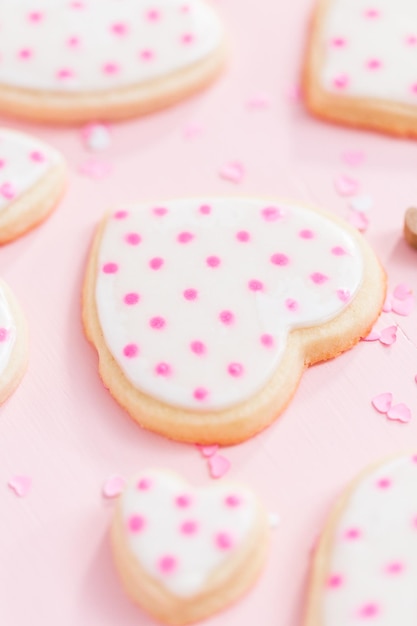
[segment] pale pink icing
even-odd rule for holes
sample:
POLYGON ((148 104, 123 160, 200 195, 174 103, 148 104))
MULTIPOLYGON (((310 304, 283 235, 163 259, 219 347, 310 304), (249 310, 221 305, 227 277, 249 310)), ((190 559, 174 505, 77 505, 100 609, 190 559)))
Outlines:
POLYGON ((1 385, 1 377, 4 371, 6 370, 9 363, 16 340, 17 326, 5 294, 0 285, 0 387, 1 385))

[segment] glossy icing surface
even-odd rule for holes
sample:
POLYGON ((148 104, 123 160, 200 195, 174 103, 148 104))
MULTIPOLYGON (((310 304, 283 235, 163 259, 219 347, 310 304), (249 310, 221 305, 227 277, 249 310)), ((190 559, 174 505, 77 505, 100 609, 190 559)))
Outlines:
POLYGON ((201 0, 2 0, 0 7, 1 38, 0 43, 0 83, 23 88, 63 92, 87 92, 91 90, 110 90, 148 81, 182 69, 203 59, 215 51, 222 42, 223 34, 221 23, 212 8, 201 0))
POLYGON ((345 96, 375 98, 414 105, 417 104, 417 5, 414 0, 379 0, 375 3, 368 0, 331 0, 322 27, 323 38, 324 64, 320 79, 323 87, 328 91, 345 96))
POLYGON ((0 213, 21 195, 39 182, 48 170, 58 162, 59 157, 57 152, 42 142, 37 140, 30 136, 0 128, 0 213))
POLYGON ((295 206, 269 204, 258 199, 219 198, 179 200, 152 206, 129 207, 115 212, 106 225, 99 250, 96 286, 96 303, 99 320, 106 344, 125 375, 138 389, 172 405, 204 410, 231 406, 253 395, 266 384, 280 363, 290 329, 321 324, 335 317, 347 306, 361 284, 363 262, 355 240, 338 225, 315 212, 295 206))
POLYGON ((242 546, 253 528, 256 518, 257 501, 253 493, 242 487, 231 486, 224 482, 206 489, 191 488, 174 474, 153 470, 142 473, 131 483, 122 495, 122 510, 129 549, 146 573, 176 595, 182 597, 192 596, 202 590, 212 573, 224 564, 242 546))
POLYGON ((414 626, 417 620, 417 456, 408 456, 388 463, 364 478, 350 498, 346 508, 337 526, 334 545, 323 605, 323 626, 350 626, 355 624, 370 623, 380 626, 414 626))
POLYGON ((16 325, 7 300, 2 288, 0 287, 0 385, 1 383, 1 377, 9 364, 13 348, 16 338, 16 325))

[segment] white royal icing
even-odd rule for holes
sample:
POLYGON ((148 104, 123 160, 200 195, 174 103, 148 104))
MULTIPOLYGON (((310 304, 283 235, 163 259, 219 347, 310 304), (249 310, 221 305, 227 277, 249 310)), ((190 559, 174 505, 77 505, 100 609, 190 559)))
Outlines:
POLYGON ((322 42, 324 58, 321 80, 323 87, 328 91, 346 96, 372 98, 417 105, 417 3, 413 0, 331 0, 325 16, 322 31, 322 42))
POLYGON ((142 473, 127 487, 122 496, 122 507, 123 521, 130 551, 147 574, 162 584, 172 593, 181 597, 192 596, 202 590, 211 574, 235 554, 249 536, 256 520, 257 500, 252 492, 242 487, 230 486, 224 483, 204 489, 191 488, 176 475, 155 470, 142 473))
POLYGON ((0 285, 0 385, 1 383, 1 376, 5 371, 9 364, 12 352, 15 343, 17 328, 12 313, 5 295, 0 285))
POLYGON ((59 92, 87 92, 91 90, 110 90, 148 81, 182 69, 207 57, 220 46, 223 35, 222 25, 214 10, 201 0, 1 0, 0 7, 0 84, 59 92))
POLYGON ((417 616, 417 457, 408 456, 385 464, 364 478, 351 496, 336 529, 323 604, 323 626, 351 626, 364 623, 370 623, 376 626, 416 626, 417 616))
POLYGON ((48 146, 30 136, 0 128, 0 213, 25 192, 38 183, 51 167, 57 163, 59 158, 58 153, 48 146))
POLYGON ((363 261, 355 241, 343 228, 315 212, 295 206, 268 204, 256 199, 217 199, 207 200, 186 199, 167 202, 160 206, 141 206, 116 212, 107 222, 99 249, 96 288, 97 311, 106 344, 125 375, 138 389, 172 405, 197 409, 215 409, 239 403, 263 388, 277 368, 284 351, 288 334, 294 328, 321 324, 337 316, 348 304, 361 284, 363 261))

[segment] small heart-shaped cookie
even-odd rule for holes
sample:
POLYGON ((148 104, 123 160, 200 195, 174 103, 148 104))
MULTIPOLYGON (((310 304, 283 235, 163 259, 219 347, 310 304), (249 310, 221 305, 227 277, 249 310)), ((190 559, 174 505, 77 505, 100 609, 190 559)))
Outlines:
POLYGON ((33 228, 45 219, 56 206, 64 192, 66 180, 66 169, 63 158, 58 152, 46 144, 28 135, 18 132, 1 128, 0 133, 0 244, 8 243, 33 228))
POLYGON ((244 487, 225 482, 202 489, 192 488, 178 476, 170 472, 158 470, 149 470, 142 473, 128 485, 119 499, 112 530, 112 542, 115 561, 125 587, 131 598, 156 618, 167 624, 180 625, 198 621, 222 609, 240 597, 257 579, 265 561, 269 539, 268 517, 264 508, 253 492, 244 487))
POLYGON ((230 444, 246 439, 271 423, 287 405, 306 366, 340 354, 368 334, 384 303, 385 277, 372 251, 353 228, 331 216, 295 204, 236 197, 179 200, 120 209, 105 219, 95 238, 84 289, 84 322, 86 333, 99 352, 101 377, 114 396, 141 425, 172 438, 202 444, 230 444))
POLYGON ((316 551, 313 566, 305 626, 344 626, 362 624, 414 626, 417 619, 416 585, 417 581, 417 456, 408 455, 381 464, 372 468, 358 478, 344 493, 331 514, 316 551))
POLYGON ((224 62, 225 50, 223 27, 214 9, 203 0, 155 0, 151 2, 143 0, 27 0, 20 2, 13 0, 3 0, 0 4, 0 22, 2 26, 0 45, 0 112, 46 122, 80 122, 98 119, 119 119, 147 113, 172 104, 202 88, 219 74, 224 62))
POLYGON ((305 92, 307 104, 312 112, 323 118, 351 125, 373 129, 393 134, 417 137, 417 31, 415 27, 417 18, 417 4, 409 0, 385 0, 371 3, 367 0, 319 0, 313 22, 305 65, 305 92))
POLYGON ((26 321, 20 307, 8 286, 0 279, 0 404, 2 404, 11 394, 19 384, 23 376, 27 366, 28 354, 28 331, 26 321))

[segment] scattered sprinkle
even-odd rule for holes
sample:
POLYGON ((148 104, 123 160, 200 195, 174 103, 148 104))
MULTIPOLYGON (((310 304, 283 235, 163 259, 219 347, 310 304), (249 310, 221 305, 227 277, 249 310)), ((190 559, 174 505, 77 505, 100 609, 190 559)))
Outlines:
POLYGON ((105 482, 103 486, 102 493, 105 498, 114 498, 120 495, 123 490, 125 486, 125 479, 118 475, 113 475, 108 478, 105 482))
POLYGON ((369 225, 369 220, 365 213, 357 211, 352 211, 352 209, 349 213, 347 221, 361 232, 365 232, 369 225))
POLYGON ((401 423, 406 423, 410 422, 412 416, 410 408, 404 403, 400 403, 391 407, 390 407, 386 414, 387 418, 391 420, 398 421, 403 422, 401 423))
POLYGON ((8 482, 8 487, 19 497, 26 497, 29 493, 32 487, 32 480, 29 476, 23 475, 16 475, 11 478, 8 482))
POLYGON ((334 186, 337 193, 343 197, 354 196, 356 195, 359 189, 359 184, 357 180, 347 175, 342 174, 338 176, 334 179, 334 186))
POLYGON ((286 99, 290 102, 295 103, 300 102, 302 99, 302 90, 300 86, 301 85, 294 85, 287 90, 285 94, 286 99))
POLYGON ((356 167, 361 165, 365 159, 365 152, 358 150, 348 150, 343 152, 341 156, 342 160, 349 166, 356 167))
POLYGON ((202 125, 196 122, 189 122, 183 129, 183 135, 184 139, 189 140, 191 140, 201 135, 203 131, 203 129, 202 125))
POLYGON ((106 150, 111 146, 112 142, 110 130, 107 125, 99 123, 92 123, 85 126, 81 129, 81 135, 84 146, 89 150, 94 152, 98 152, 106 150))
POLYGON ((403 301, 408 299, 412 294, 412 290, 408 285, 404 283, 400 283, 400 284, 396 286, 394 290, 393 295, 395 299, 403 301))
POLYGON ((397 314, 401 316, 409 316, 412 311, 414 307, 414 296, 412 295, 405 298, 407 299, 401 300, 393 298, 392 303, 392 311, 397 314))
POLYGON ((378 395, 373 398, 371 402, 373 407, 380 413, 385 414, 388 412, 392 405, 393 396, 391 392, 387 392, 378 395))
POLYGON ((392 298, 390 294, 387 294, 382 310, 384 311, 382 312, 388 313, 392 311, 392 298))
POLYGON ((103 179, 107 177, 112 173, 113 167, 109 162, 107 162, 95 159, 89 159, 80 165, 78 169, 79 173, 90 178, 95 180, 99 180, 103 179))
POLYGON ((231 465, 228 459, 221 455, 216 454, 208 459, 208 465, 211 477, 217 479, 222 478, 229 470, 231 465))
POLYGON ((386 346, 390 346, 396 342, 397 338, 397 327, 396 325, 392 325, 382 330, 380 334, 380 343, 386 346))
POLYGON ((245 169, 242 163, 237 161, 226 163, 219 171, 219 176, 223 179, 237 184, 243 181, 245 174, 245 169))
POLYGON ((208 458, 213 456, 214 455, 215 455, 219 448, 218 444, 212 445, 208 445, 206 446, 197 444, 196 446, 199 451, 204 458, 208 458))
POLYGON ((378 331, 374 330, 372 330, 367 336, 362 339, 362 341, 371 342, 378 341, 380 338, 380 334, 378 331))

